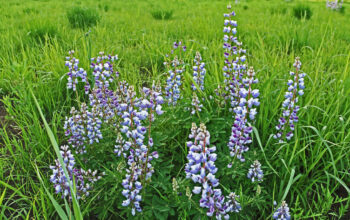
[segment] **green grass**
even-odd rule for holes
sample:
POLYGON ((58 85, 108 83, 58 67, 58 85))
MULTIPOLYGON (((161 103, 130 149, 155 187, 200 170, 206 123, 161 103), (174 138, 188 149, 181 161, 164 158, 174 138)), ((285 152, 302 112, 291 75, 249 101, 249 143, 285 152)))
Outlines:
MULTIPOLYGON (((69 9, 67 13, 67 18, 72 28, 80 28, 84 29, 95 26, 98 22, 100 19, 98 12, 95 10, 90 8, 74 7, 70 9, 69 9)), ((108 10, 107 6, 104 8, 108 10)))
POLYGON ((293 12, 294 16, 295 17, 299 19, 304 19, 308 20, 310 19, 312 15, 312 11, 310 7, 306 5, 298 4, 300 5, 298 5, 293 8, 293 12))
MULTIPOLYGON (((55 192, 49 180, 51 173, 48 165, 53 164, 56 156, 30 91, 34 92, 43 113, 59 145, 66 143, 63 127, 64 118, 69 115, 70 107, 78 105, 74 100, 75 94, 66 89, 64 60, 68 50, 74 49, 83 67, 89 69, 89 57, 94 56, 100 51, 120 55, 119 71, 122 78, 137 86, 148 85, 154 80, 165 82, 163 63, 164 54, 168 53, 174 41, 182 40, 188 45, 190 59, 198 49, 201 53, 208 72, 206 79, 206 95, 212 94, 217 85, 223 81, 222 70, 222 42, 223 14, 226 10, 226 1, 185 0, 157 1, 174 14, 170 20, 158 20, 151 17, 155 6, 153 1, 80 1, 2 1, 0 19, 0 82, 1 110, 6 109, 6 114, 0 114, 0 219, 54 219, 59 217, 45 189, 46 187, 63 208, 65 203, 55 192), (101 7, 101 18, 86 36, 87 30, 72 27, 67 18, 67 8, 82 7, 96 9, 101 7), (36 167, 40 173, 42 183, 38 177, 36 167)), ((239 38, 247 48, 249 65, 253 65, 260 81, 261 103, 255 126, 254 138, 245 164, 237 164, 235 171, 219 172, 220 182, 226 187, 241 194, 242 213, 232 215, 232 219, 271 219, 274 199, 278 202, 285 198, 295 219, 338 219, 348 213, 350 201, 349 193, 350 113, 350 86, 350 14, 345 10, 344 14, 327 10, 324 1, 307 2, 314 15, 308 20, 294 18, 293 9, 299 2, 250 0, 234 6, 237 16, 239 38), (305 94, 302 98, 300 114, 296 135, 290 143, 277 146, 270 137, 276 123, 286 86, 286 81, 295 56, 301 57, 303 71, 307 73, 305 94), (262 163, 265 174, 264 182, 260 183, 261 193, 257 196, 255 187, 245 177, 250 161, 256 159, 262 163), (285 12, 276 8, 286 8, 285 12)), ((194 118, 181 107, 174 109, 166 108, 167 112, 155 123, 155 141, 160 157, 155 173, 143 199, 144 219, 165 219, 168 215, 177 218, 193 219, 198 215, 206 215, 197 208, 198 202, 191 203, 185 195, 186 187, 191 185, 184 177, 183 166, 186 162, 185 142, 194 118), (174 176, 179 183, 182 196, 176 196, 172 191, 172 180, 174 176)), ((124 175, 117 170, 122 164, 111 152, 114 144, 112 135, 98 147, 86 166, 106 172, 106 176, 97 185, 88 200, 79 202, 84 218, 127 218, 129 211, 122 207, 121 182, 124 175)), ((217 146, 219 155, 218 168, 223 168, 227 153, 227 144, 232 118, 228 111, 207 105, 202 117, 212 135, 212 142, 217 146)), ((183 92, 188 97, 190 90, 188 81, 183 92)))
POLYGON ((167 20, 171 19, 173 15, 173 11, 163 10, 158 9, 160 10, 155 10, 151 12, 152 17, 157 20, 167 20))

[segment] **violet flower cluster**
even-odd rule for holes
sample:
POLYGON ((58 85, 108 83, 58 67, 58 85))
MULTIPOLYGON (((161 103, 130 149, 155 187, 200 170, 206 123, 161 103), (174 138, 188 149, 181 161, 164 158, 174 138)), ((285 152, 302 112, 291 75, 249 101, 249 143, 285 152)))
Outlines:
POLYGON ((283 200, 281 206, 277 208, 273 215, 273 219, 282 220, 290 220, 291 218, 291 214, 290 216, 288 204, 284 201, 283 200))
POLYGON ((326 7, 331 9, 332 10, 340 10, 343 6, 343 0, 327 0, 326 3, 326 7))
MULTIPOLYGON (((81 154, 86 153, 86 145, 96 143, 102 138, 101 127, 103 120, 106 120, 108 113, 107 107, 111 107, 111 103, 115 105, 113 97, 113 92, 109 89, 109 83, 113 81, 114 77, 118 77, 118 73, 114 71, 112 62, 119 58, 116 56, 104 56, 102 51, 100 56, 91 60, 97 62, 91 64, 95 83, 92 91, 88 81, 87 74, 83 68, 79 68, 79 60, 74 57, 74 51, 69 51, 69 57, 66 58, 66 65, 70 71, 67 73, 68 79, 67 88, 77 92, 77 85, 80 81, 85 83, 84 89, 86 94, 90 96, 90 104, 89 106, 82 102, 78 111, 73 107, 71 110, 71 116, 66 118, 64 125, 65 134, 68 138, 68 142, 74 151, 81 154)), ((75 162, 74 157, 68 146, 61 146, 61 153, 70 178, 66 177, 58 160, 55 165, 50 167, 53 171, 51 178, 57 193, 63 192, 63 197, 69 196, 71 198, 70 185, 67 179, 74 180, 77 190, 78 199, 89 194, 88 190, 92 187, 89 185, 95 182, 102 177, 96 177, 97 171, 91 172, 91 170, 86 171, 75 168, 75 162)))
MULTIPOLYGON (((127 161, 126 176, 122 183, 124 189, 122 193, 125 198, 122 204, 124 206, 131 206, 131 211, 134 216, 136 211, 141 212, 141 191, 145 184, 151 177, 154 172, 151 162, 158 157, 157 151, 152 151, 153 141, 151 134, 151 127, 156 115, 163 115, 162 104, 165 102, 162 96, 161 87, 153 84, 151 88, 143 88, 140 97, 137 97, 133 86, 129 86, 125 81, 114 82, 120 76, 114 67, 113 62, 117 60, 118 56, 105 55, 100 51, 100 56, 91 59, 91 66, 94 79, 94 84, 92 90, 86 79, 85 91, 89 98, 89 106, 82 102, 80 112, 73 107, 71 111, 71 116, 66 118, 65 126, 66 134, 69 138, 68 142, 76 152, 82 153, 86 153, 86 145, 97 143, 103 138, 101 130, 103 124, 108 124, 113 126, 120 132, 116 138, 115 152, 117 156, 123 156, 127 161)), ((174 72, 180 75, 182 69, 176 68, 180 65, 175 58, 174 64, 175 67, 174 72)), ((174 50, 179 46, 174 44, 174 50)), ((181 50, 186 50, 184 45, 181 50)), ((59 186, 54 186, 59 190, 59 186)), ((82 181, 80 177, 77 180, 82 181)))
MULTIPOLYGON (((89 97, 89 107, 84 103, 81 104, 81 108, 79 112, 73 107, 71 110, 71 117, 66 117, 64 128, 66 137, 69 137, 68 143, 79 153, 86 153, 86 144, 98 143, 103 138, 101 130, 102 122, 111 120, 117 112, 118 100, 117 96, 110 87, 110 84, 119 76, 118 72, 113 69, 113 62, 119 59, 117 55, 113 56, 110 55, 106 56, 103 52, 99 52, 100 56, 91 59, 92 62, 90 67, 92 68, 95 83, 93 89, 91 90, 90 85, 86 78, 86 76, 82 82, 86 82, 84 88, 85 92, 89 97)), ((70 71, 68 74, 68 84, 71 78, 70 72, 72 72, 70 67, 72 64, 67 60, 70 71)), ((77 59, 73 57, 71 60, 75 60, 74 68, 78 68, 78 64, 77 59)), ((70 51, 71 58, 74 53, 70 51)), ((84 70, 81 67, 80 70, 84 70)), ((78 82, 76 79, 74 81, 78 82)), ((75 86, 73 88, 74 91, 75 86)))
POLYGON ((219 180, 214 176, 218 169, 215 165, 215 162, 217 158, 216 150, 215 146, 210 147, 210 134, 206 129, 205 125, 201 124, 199 128, 193 122, 190 136, 188 137, 193 140, 186 143, 189 148, 188 157, 187 155, 188 162, 185 167, 186 177, 190 179, 195 183, 199 183, 201 186, 195 186, 192 192, 196 194, 201 194, 200 207, 207 208, 207 216, 214 216, 218 219, 224 218, 229 219, 229 212, 238 212, 241 208, 240 204, 237 201, 238 196, 232 193, 227 197, 227 201, 225 201, 225 197, 222 193, 220 188, 218 190, 219 180))
POLYGON ((87 138, 86 135, 86 123, 88 115, 87 112, 87 106, 84 102, 81 106, 80 112, 78 111, 73 107, 72 108, 70 112, 71 116, 70 118, 66 117, 66 119, 64 125, 65 135, 69 137, 68 142, 75 150, 76 152, 81 154, 86 153, 86 146, 85 146, 87 138))
MULTIPOLYGON (((123 156, 127 161, 126 176, 122 183, 124 189, 122 193, 125 198, 122 204, 124 206, 131 206, 131 211, 134 216, 136 212, 141 212, 141 191, 147 180, 148 182, 154 172, 151 160, 158 158, 158 153, 150 150, 153 146, 153 140, 151 134, 151 127, 156 115, 163 115, 162 104, 165 102, 162 96, 161 87, 157 86, 153 83, 152 88, 143 88, 141 92, 141 96, 137 97, 133 86, 129 86, 125 81, 114 82, 119 77, 119 73, 115 69, 113 63, 118 60, 118 56, 105 55, 100 51, 100 56, 91 59, 91 67, 94 80, 94 85, 92 90, 86 79, 85 93, 89 95, 89 106, 82 102, 80 112, 72 108, 70 117, 66 119, 65 126, 66 134, 69 138, 69 142, 77 152, 86 153, 86 145, 100 142, 103 137, 101 130, 103 124, 108 124, 113 126, 120 132, 116 138, 115 152, 117 156, 123 156), (115 84, 118 84, 114 90, 115 84)), ((180 96, 179 89, 181 85, 181 74, 184 69, 183 62, 178 60, 175 55, 169 74, 172 71, 170 82, 173 83, 171 89, 167 90, 168 97, 172 97, 170 102, 176 102, 180 96)), ((175 51, 181 44, 181 42, 173 44, 175 51)), ((71 58, 76 62, 67 66, 77 66, 78 62, 71 58)), ((186 46, 181 46, 183 52, 186 50, 186 46)))
POLYGON ((173 46, 173 50, 171 51, 171 55, 173 55, 173 59, 168 59, 171 57, 167 55, 168 60, 164 62, 165 67, 166 65, 167 73, 167 78, 166 82, 167 84, 165 88, 166 94, 165 92, 165 97, 167 100, 169 105, 175 106, 181 97, 180 91, 182 83, 182 75, 185 70, 185 64, 183 60, 181 58, 181 54, 186 51, 186 46, 182 44, 181 40, 180 42, 174 42, 173 46), (177 54, 179 55, 174 55, 177 54))
POLYGON ((67 87, 69 89, 73 89, 71 90, 76 91, 76 85, 78 84, 79 80, 79 79, 83 82, 87 83, 88 86, 87 74, 86 72, 83 68, 79 68, 79 59, 75 58, 73 55, 74 55, 74 51, 72 49, 70 52, 69 50, 69 55, 66 59, 65 65, 68 67, 69 71, 67 74, 68 78, 67 87))
POLYGON ((195 65, 193 67, 193 81, 196 83, 191 85, 192 90, 196 92, 197 88, 196 86, 198 86, 201 91, 204 91, 204 81, 206 73, 205 64, 206 63, 202 62, 202 58, 200 52, 197 51, 195 56, 194 61, 195 65))
POLYGON ((262 169, 261 170, 261 165, 259 161, 257 160, 255 160, 251 166, 251 167, 248 172, 247 177, 253 182, 258 181, 256 182, 261 182, 263 178, 264 175, 262 169))
POLYGON ((282 104, 282 117, 278 120, 278 124, 276 127, 277 133, 273 137, 281 143, 286 142, 284 141, 289 140, 293 137, 293 133, 295 128, 295 123, 298 122, 298 118, 297 114, 300 108, 297 104, 299 100, 298 96, 303 96, 305 87, 304 82, 305 73, 301 73, 300 69, 301 67, 301 62, 299 57, 296 57, 293 65, 297 71, 293 72, 289 72, 293 79, 288 80, 287 84, 288 86, 288 90, 285 94, 285 99, 282 104))
MULTIPOLYGON (((242 48, 242 42, 239 42, 236 36, 237 32, 237 22, 232 18, 235 16, 235 12, 231 12, 224 14, 225 19, 223 33, 224 31, 224 42, 223 47, 225 60, 223 69, 225 78, 224 82, 225 86, 225 90, 223 95, 225 99, 229 101, 231 106, 230 110, 233 110, 239 103, 240 96, 239 91, 242 85, 242 77, 246 74, 247 70, 246 59, 246 50, 242 48)), ((231 6, 230 5, 226 7, 230 10, 231 6)))
POLYGON ((196 54, 194 61, 195 65, 193 67, 193 80, 195 83, 196 84, 192 83, 191 87, 193 91, 191 106, 192 106, 191 110, 191 114, 193 115, 197 112, 201 112, 203 106, 200 101, 196 92, 197 92, 197 87, 202 91, 204 91, 204 81, 206 72, 205 65, 205 64, 202 60, 201 54, 197 51, 196 54))
MULTIPOLYGON (((254 121, 257 111, 255 107, 259 106, 260 103, 258 99, 259 95, 259 90, 252 88, 253 84, 259 83, 255 77, 255 73, 253 68, 251 67, 248 72, 245 78, 242 78, 242 82, 239 91, 239 96, 240 98, 238 104, 234 109, 235 114, 236 112, 234 123, 233 123, 231 135, 229 140, 228 145, 230 152, 230 156, 238 159, 243 162, 246 160, 243 156, 243 153, 248 151, 249 149, 248 145, 252 142, 251 134, 252 132, 252 127, 248 121, 248 119, 254 121)), ((228 168, 232 167, 232 163, 228 163, 228 168)))
POLYGON ((105 56, 103 52, 99 52, 100 56, 91 59, 92 62, 90 67, 93 71, 93 73, 95 84, 93 89, 89 95, 90 105, 95 107, 99 114, 99 117, 107 122, 115 116, 118 104, 117 99, 117 95, 113 91, 111 87, 111 83, 114 83, 115 79, 119 77, 119 72, 114 70, 113 63, 118 60, 118 55, 106 55, 105 56))
POLYGON ((121 114, 122 119, 120 131, 124 134, 123 138, 120 136, 116 139, 115 152, 118 156, 123 155, 127 160, 126 176, 122 183, 124 189, 122 193, 125 198, 122 204, 124 206, 131 206, 131 211, 132 215, 142 211, 140 203, 142 199, 141 195, 141 191, 145 182, 150 179, 154 171, 151 161, 158 158, 158 153, 155 151, 151 152, 151 148, 153 147, 153 140, 151 136, 151 125, 154 120, 154 114, 160 115, 163 113, 161 106, 164 102, 163 97, 162 99, 160 88, 153 85, 151 89, 143 88, 141 98, 137 98, 133 86, 128 86, 125 102, 120 104, 121 114), (148 128, 145 126, 148 121, 148 128))
POLYGON ((196 93, 197 92, 193 92, 191 106, 191 113, 193 116, 196 112, 198 113, 202 111, 203 104, 201 104, 201 102, 198 97, 196 93))
POLYGON ((71 186, 75 185, 76 191, 77 199, 80 199, 89 195, 89 190, 91 190, 93 185, 97 180, 101 179, 101 176, 97 175, 97 171, 90 171, 92 170, 85 171, 82 169, 77 169, 75 166, 75 159, 72 153, 67 145, 61 146, 60 153, 63 159, 64 164, 68 172, 69 178, 65 174, 61 165, 58 159, 55 160, 55 165, 50 167, 53 173, 50 178, 50 180, 54 185, 55 191, 57 194, 62 193, 62 198, 67 197, 72 200, 71 188, 70 190, 70 184, 71 186), (71 180, 69 184, 68 179, 71 180), (73 183, 73 178, 75 182, 73 183))

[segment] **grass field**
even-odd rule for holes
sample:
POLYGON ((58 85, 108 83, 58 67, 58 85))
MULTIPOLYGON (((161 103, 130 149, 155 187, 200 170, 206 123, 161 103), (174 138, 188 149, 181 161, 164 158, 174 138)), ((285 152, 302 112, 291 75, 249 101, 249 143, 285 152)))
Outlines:
MULTIPOLYGON (((143 212, 136 215, 136 219, 207 219, 205 212, 199 206, 199 196, 194 195, 189 199, 186 193, 187 187, 193 188, 193 183, 185 178, 184 167, 187 161, 187 148, 185 144, 193 122, 205 122, 211 134, 211 142, 217 146, 217 175, 223 188, 235 191, 240 197, 242 209, 239 213, 231 214, 231 219, 271 219, 275 209, 273 202, 287 201, 293 219, 349 219, 350 187, 350 4, 345 2, 345 11, 341 13, 327 9, 324 1, 313 1, 241 0, 238 5, 232 4, 238 24, 238 36, 246 49, 249 66, 254 66, 259 82, 256 86, 260 91, 260 104, 254 126, 253 141, 246 155, 247 162, 234 164, 232 169, 226 168, 228 151, 227 146, 233 121, 232 113, 207 99, 200 118, 183 110, 191 94, 190 79, 192 74, 189 67, 184 77, 185 81, 182 91, 185 100, 174 108, 164 105, 165 114, 159 116, 153 127, 155 147, 159 154, 152 180, 144 190, 142 202, 143 212), (302 69, 307 74, 305 94, 300 101, 301 108, 294 138, 286 144, 276 144, 271 137, 275 130, 289 75, 295 56, 301 57, 302 69), (264 174, 264 181, 256 185, 246 178, 248 168, 253 160, 260 160, 264 174), (309 6, 312 11, 311 19, 298 19, 293 16, 293 7, 301 3, 309 6), (178 193, 173 191, 173 177, 179 184, 178 193)), ((204 0, 150 0, 110 1, 98 0, 65 1, 43 0, 39 1, 0 0, 0 215, 0 219, 59 219, 58 214, 45 189, 50 193, 63 208, 69 206, 55 191, 50 180, 51 171, 49 167, 57 158, 30 90, 32 90, 49 125, 59 145, 67 144, 63 126, 72 106, 78 107, 75 93, 67 89, 65 58, 69 50, 76 50, 75 54, 85 69, 89 69, 90 59, 100 52, 119 55, 118 68, 120 78, 137 87, 150 86, 153 80, 166 84, 166 78, 163 64, 165 56, 171 49, 173 42, 181 40, 188 46, 185 59, 192 60, 196 51, 200 51, 207 70, 205 81, 205 98, 215 94, 214 89, 223 82, 223 17, 228 1, 204 0), (74 7, 91 8, 99 14, 100 19, 96 26, 74 29, 67 18, 67 13, 74 7), (37 168, 43 181, 38 178, 37 168)), ((109 133, 102 143, 94 145, 88 157, 78 159, 78 164, 85 169, 96 169, 107 174, 95 186, 89 197, 79 202, 84 219, 131 219, 130 209, 121 206, 123 199, 121 182, 124 177, 122 160, 114 155, 115 134, 109 133)))

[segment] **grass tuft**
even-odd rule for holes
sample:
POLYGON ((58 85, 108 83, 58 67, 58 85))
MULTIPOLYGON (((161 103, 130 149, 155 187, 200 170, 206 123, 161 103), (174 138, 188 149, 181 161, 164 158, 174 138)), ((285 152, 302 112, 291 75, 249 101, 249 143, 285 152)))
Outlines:
POLYGON ((294 17, 298 18, 296 19, 301 19, 306 18, 304 19, 308 20, 310 19, 312 15, 312 11, 310 7, 306 5, 299 4, 297 5, 293 8, 293 13, 294 17))
POLYGON ((173 15, 173 11, 171 10, 155 10, 151 12, 152 17, 157 20, 167 20, 171 19, 173 15))
POLYGON ((45 24, 41 25, 35 24, 29 30, 27 34, 28 38, 29 36, 29 41, 36 43, 42 44, 46 42, 52 42, 52 40, 60 38, 59 37, 59 32, 56 26, 55 26, 51 24, 45 24))
POLYGON ((286 9, 288 8, 281 5, 277 5, 272 7, 271 6, 270 11, 271 15, 284 15, 286 14, 288 10, 286 9))
POLYGON ((24 10, 23 8, 23 13, 28 14, 38 14, 39 12, 37 9, 33 8, 25 8, 24 10))
POLYGON ((78 7, 74 7, 67 12, 67 17, 70 24, 72 28, 78 28, 85 29, 91 27, 96 26, 99 21, 100 21, 100 17, 98 13, 95 9, 78 7))

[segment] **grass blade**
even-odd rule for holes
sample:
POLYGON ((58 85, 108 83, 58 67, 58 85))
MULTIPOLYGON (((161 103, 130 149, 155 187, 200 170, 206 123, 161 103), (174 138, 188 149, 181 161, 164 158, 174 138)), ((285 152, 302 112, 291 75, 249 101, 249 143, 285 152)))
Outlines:
POLYGON ((53 197, 50 193, 45 186, 45 185, 42 179, 37 166, 35 163, 36 172, 39 179, 46 192, 46 193, 51 201, 57 212, 61 219, 66 220, 68 220, 68 218, 66 214, 62 208, 58 203, 53 197))
POLYGON ((72 186, 72 183, 69 176, 64 162, 59 150, 59 148, 53 133, 48 124, 42 112, 38 102, 32 90, 30 90, 31 93, 35 102, 37 108, 43 121, 50 140, 53 147, 66 177, 69 184, 70 189, 73 203, 74 213, 76 214, 75 218, 78 220, 82 220, 83 219, 82 214, 80 210, 80 207, 76 198, 76 191, 74 190, 74 186, 72 186))

